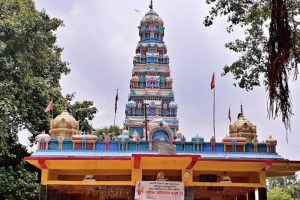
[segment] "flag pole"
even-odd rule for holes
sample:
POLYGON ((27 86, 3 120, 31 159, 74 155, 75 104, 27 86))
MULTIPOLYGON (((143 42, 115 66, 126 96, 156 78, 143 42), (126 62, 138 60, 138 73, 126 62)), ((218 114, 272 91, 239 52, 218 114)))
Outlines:
POLYGON ((116 114, 116 113, 115 111, 114 117, 114 121, 113 126, 115 127, 116 114))
POLYGON ((113 125, 114 123, 114 127, 113 130, 115 127, 115 123, 117 110, 117 106, 118 96, 118 89, 116 89, 117 93, 116 92, 115 103, 115 111, 114 118, 114 122, 113 125))
POLYGON ((230 126, 231 124, 231 114, 230 105, 229 105, 228 118, 230 122, 230 126))
POLYGON ((215 74, 214 71, 211 79, 210 87, 212 91, 213 89, 213 126, 214 138, 216 138, 215 129, 215 74))
POLYGON ((215 86, 214 84, 213 97, 213 126, 214 136, 216 139, 215 130, 215 86))

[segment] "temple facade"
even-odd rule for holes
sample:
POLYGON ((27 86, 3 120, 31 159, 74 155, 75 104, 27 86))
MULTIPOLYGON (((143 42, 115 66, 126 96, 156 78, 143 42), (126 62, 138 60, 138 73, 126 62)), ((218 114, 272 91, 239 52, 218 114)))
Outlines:
POLYGON ((175 135, 178 130, 179 124, 178 126, 177 111, 178 107, 176 102, 174 101, 173 80, 170 75, 169 58, 167 54, 167 48, 163 39, 165 30, 163 21, 153 9, 152 2, 149 7, 150 9, 142 19, 139 26, 138 25, 140 39, 136 48, 136 53, 133 60, 133 64, 132 77, 130 81, 130 91, 125 113, 126 114, 125 125, 129 132, 129 136, 131 137, 139 135, 142 140, 150 140, 155 143, 160 142, 169 142, 174 139, 175 135))
POLYGON ((202 138, 200 133, 196 133, 188 142, 178 130, 177 109, 172 89, 172 81, 170 77, 169 62, 163 40, 164 32, 163 22, 154 10, 151 2, 150 10, 142 20, 139 27, 140 41, 137 46, 130 88, 129 100, 126 107, 126 113, 125 126, 121 134, 115 139, 108 135, 101 139, 97 135, 80 133, 79 124, 71 114, 66 110, 51 120, 49 133, 43 132, 36 137, 38 148, 30 157, 24 159, 41 170, 41 200, 106 200, 110 199, 119 200, 224 200, 266 200, 266 177, 272 177, 294 175, 300 168, 300 161, 291 161, 280 156, 276 150, 277 140, 271 137, 265 138, 260 138, 256 126, 246 116, 242 108, 236 120, 229 127, 229 133, 217 133, 219 138, 223 134, 223 139, 217 142, 214 136, 210 138, 202 138))

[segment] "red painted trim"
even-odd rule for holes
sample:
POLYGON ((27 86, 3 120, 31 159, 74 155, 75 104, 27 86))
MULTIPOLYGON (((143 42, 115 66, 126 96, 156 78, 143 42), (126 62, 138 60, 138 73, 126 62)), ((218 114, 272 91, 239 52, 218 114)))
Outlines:
POLYGON ((200 158, 200 156, 194 156, 193 155, 192 160, 188 166, 187 168, 188 170, 192 169, 197 162, 200 158))
POLYGON ((223 159, 207 158, 202 158, 198 161, 208 161, 225 162, 254 162, 271 163, 291 163, 300 164, 300 161, 294 161, 284 160, 268 159, 250 159, 252 160, 248 159, 247 160, 245 159, 223 159))
MULTIPOLYGON (((201 158, 200 155, 175 155, 177 154, 171 155, 151 154, 132 154, 132 157, 138 157, 136 156, 143 157, 171 157, 175 158, 182 157, 195 157, 199 160, 196 161, 206 161, 227 162, 260 162, 268 164, 281 163, 300 164, 300 161, 280 160, 275 160, 263 159, 265 160, 259 159, 252 160, 240 159, 225 159, 205 158, 201 158)), ((23 158, 27 161, 32 160, 131 160, 131 157, 90 157, 92 158, 84 157, 27 157, 23 158)))
POLYGON ((134 167, 135 169, 139 169, 140 168, 141 156, 142 155, 138 155, 134 156, 134 167))
POLYGON ((47 169, 47 166, 45 162, 45 159, 40 159, 39 161, 38 159, 39 166, 40 164, 41 169, 47 169))

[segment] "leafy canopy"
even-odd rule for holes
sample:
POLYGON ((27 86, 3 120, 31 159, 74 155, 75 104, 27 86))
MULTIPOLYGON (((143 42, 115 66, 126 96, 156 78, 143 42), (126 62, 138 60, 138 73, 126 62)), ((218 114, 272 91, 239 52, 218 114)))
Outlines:
POLYGON ((225 44, 227 48, 239 54, 239 58, 230 65, 225 65, 223 75, 232 73, 238 84, 238 86, 247 90, 251 90, 256 86, 263 84, 268 92, 268 108, 269 116, 274 118, 280 115, 286 128, 290 128, 290 118, 292 114, 292 107, 290 99, 289 84, 289 79, 291 75, 295 80, 298 73, 298 69, 300 58, 300 24, 299 20, 300 12, 300 1, 290 0, 225 0, 206 0, 206 3, 211 6, 209 14, 204 21, 205 26, 211 26, 217 16, 226 16, 229 24, 227 30, 229 33, 233 31, 235 26, 240 26, 244 29, 245 38, 236 40, 225 44))
MULTIPOLYGON (((61 59, 61 53, 63 49, 56 44, 56 36, 53 32, 63 25, 62 21, 56 18, 52 18, 47 15, 45 11, 40 11, 36 10, 33 0, 1 0, 0 3, 0 199, 38 199, 38 179, 34 169, 30 166, 24 163, 23 157, 29 155, 25 147, 18 142, 18 132, 23 129, 27 129, 32 135, 31 141, 40 132, 49 128, 50 115, 43 111, 52 97, 55 101, 54 116, 58 115, 64 107, 67 100, 61 93, 60 81, 61 75, 68 74, 70 70, 65 62, 61 59)), ((80 108, 89 109, 92 113, 86 112, 80 114, 80 119, 92 119, 96 109, 91 107, 93 103, 89 101, 81 106, 81 103, 73 103, 80 108)))
POLYGON ((276 200, 287 199, 287 200, 292 199, 300 199, 300 183, 296 176, 288 176, 286 177, 278 177, 268 178, 268 182, 267 186, 268 192, 268 199, 272 200, 276 200))

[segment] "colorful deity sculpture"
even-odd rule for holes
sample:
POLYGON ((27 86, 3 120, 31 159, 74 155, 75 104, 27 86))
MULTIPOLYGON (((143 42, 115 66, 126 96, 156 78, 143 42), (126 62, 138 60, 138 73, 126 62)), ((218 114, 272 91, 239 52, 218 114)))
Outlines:
POLYGON ((108 133, 106 133, 104 138, 105 146, 105 150, 107 150, 107 152, 110 148, 110 137, 108 133))
POLYGON ((255 136, 252 141, 253 146, 253 150, 254 152, 258 152, 258 141, 257 136, 255 136))
POLYGON ((212 136, 211 140, 210 138, 211 148, 211 152, 215 152, 215 150, 216 140, 214 136, 212 136))
POLYGON ((182 151, 185 151, 185 147, 186 139, 184 135, 182 135, 181 140, 182 151))

